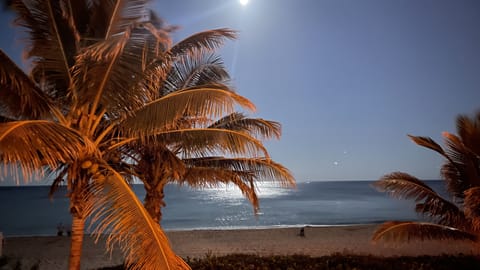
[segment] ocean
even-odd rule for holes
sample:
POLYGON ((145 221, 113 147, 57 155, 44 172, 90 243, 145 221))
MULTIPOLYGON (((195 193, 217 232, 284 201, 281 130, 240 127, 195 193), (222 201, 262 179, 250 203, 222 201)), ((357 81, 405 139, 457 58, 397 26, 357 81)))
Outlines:
MULTIPOLYGON (((167 230, 253 228, 302 226, 308 225, 317 226, 379 223, 389 220, 416 220, 420 218, 414 211, 414 202, 409 200, 398 200, 376 191, 371 185, 372 181, 319 181, 317 182, 299 182, 296 189, 285 189, 266 184, 259 185, 260 211, 256 216, 252 207, 237 189, 229 186, 199 190, 189 188, 184 186, 168 185, 165 190, 167 206, 163 210, 162 227, 167 230)), ((65 189, 59 190, 51 201, 48 197, 49 186, 10 186, 0 188, 0 231, 6 236, 55 235, 57 224, 62 223, 67 226, 72 222, 68 209, 69 204, 65 189)), ((444 192, 442 181, 427 181, 428 185, 440 192, 444 192)), ((142 185, 133 185, 136 194, 142 199, 145 193, 142 185)))

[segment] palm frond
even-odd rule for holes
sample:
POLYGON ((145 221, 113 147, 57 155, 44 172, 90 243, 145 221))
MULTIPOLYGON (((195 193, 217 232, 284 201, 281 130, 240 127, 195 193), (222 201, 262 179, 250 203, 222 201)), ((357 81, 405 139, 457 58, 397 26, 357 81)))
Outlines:
POLYGON ((460 230, 456 228, 432 223, 392 221, 383 224, 377 229, 373 236, 372 240, 377 241, 381 240, 388 241, 401 241, 422 240, 462 240, 477 241, 477 237, 469 232, 460 230))
POLYGON ((179 90, 207 84, 226 84, 230 79, 225 67, 220 57, 202 52, 199 52, 194 54, 184 55, 180 57, 175 61, 167 79, 162 89, 160 90, 163 95, 179 90))
POLYGON ((194 188, 213 188, 218 187, 223 184, 232 184, 236 186, 249 201, 252 205, 256 214, 259 209, 259 201, 255 187, 253 184, 253 179, 245 180, 249 178, 249 172, 239 172, 221 168, 203 167, 196 166, 189 168, 184 176, 181 179, 174 181, 181 185, 187 185, 194 188))
POLYGON ((465 191, 464 207, 465 215, 472 220, 472 224, 474 228, 474 231, 480 232, 480 187, 474 187, 465 191))
POLYGON ((136 133, 140 132, 147 134, 153 130, 163 129, 164 130, 173 125, 179 119, 187 116, 196 117, 200 116, 205 117, 218 117, 226 113, 234 112, 235 105, 239 105, 251 110, 255 109, 254 105, 247 99, 231 91, 224 89, 220 86, 213 85, 208 88, 194 88, 172 93, 158 99, 148 104, 136 111, 121 124, 124 130, 136 133))
POLYGON ((104 163, 103 167, 107 176, 96 180, 92 189, 95 195, 96 201, 94 205, 92 223, 99 222, 94 231, 99 238, 102 232, 110 232, 107 241, 108 248, 112 249, 114 245, 118 244, 126 256, 126 264, 129 269, 190 269, 190 267, 179 257, 174 254, 171 248, 168 240, 158 223, 155 223, 145 209, 131 188, 121 176, 121 175, 104 163))
POLYGON ((88 28, 91 14, 89 8, 88 1, 83 0, 79 1, 72 1, 64 0, 64 5, 66 10, 64 12, 68 14, 67 18, 69 18, 69 22, 73 30, 74 28, 78 37, 85 36, 88 28))
POLYGON ((78 34, 71 26, 65 12, 64 7, 59 1, 54 1, 32 0, 28 1, 14 0, 12 6, 17 13, 16 24, 24 28, 27 32, 27 43, 25 55, 26 58, 31 58, 33 66, 32 72, 32 76, 38 84, 43 81, 50 96, 58 98, 63 98, 67 96, 67 90, 71 81, 71 75, 69 70, 74 62, 74 57, 77 50, 78 34))
POLYGON ((122 33, 133 23, 142 21, 148 15, 148 11, 145 7, 148 1, 146 0, 94 0, 90 9, 92 12, 89 32, 94 37, 102 39, 107 39, 111 37, 122 33))
MULTIPOLYGON (((58 170, 58 173, 56 173, 55 178, 50 186, 49 194, 48 195, 50 199, 52 199, 54 194, 58 189, 64 181, 66 176, 68 172, 68 167, 65 167, 58 170)), ((53 172, 50 173, 53 174, 53 172)))
POLYGON ((440 197, 433 189, 415 177, 405 173, 399 172, 393 172, 395 173, 388 174, 384 176, 377 181, 372 184, 377 190, 388 193, 390 195, 397 198, 414 199, 418 202, 430 197, 440 197))
POLYGON ((372 185, 380 191, 385 192, 394 197, 406 199, 414 199, 417 203, 415 210, 419 213, 432 219, 441 224, 448 225, 456 224, 459 226, 465 226, 466 221, 462 211, 453 203, 443 198, 431 188, 423 182, 412 176, 405 173, 397 172, 384 176, 372 185))
POLYGON ((224 170, 229 170, 235 172, 243 172, 248 174, 248 179, 254 178, 255 182, 266 181, 276 183, 283 187, 295 187, 295 180, 293 176, 287 168, 280 164, 275 162, 270 159, 262 158, 238 158, 216 157, 208 157, 206 158, 202 158, 184 159, 185 164, 190 167, 209 167, 214 169, 216 168, 224 170))
POLYGON ((462 115, 457 118, 456 125, 457 123, 457 132, 461 140, 465 146, 478 156, 480 156, 480 119, 471 118, 464 115, 462 115))
POLYGON ((0 124, 0 155, 3 163, 20 163, 24 173, 28 174, 47 165, 54 169, 58 164, 70 162, 79 158, 79 155, 91 152, 93 151, 91 144, 75 131, 64 126, 48 121, 36 120, 38 121, 18 121, 3 123, 0 124))
POLYGON ((461 202, 464 197, 464 193, 470 186, 469 182, 464 180, 463 176, 459 170, 457 165, 449 162, 446 163, 441 166, 441 174, 446 183, 448 192, 450 192, 454 197, 456 201, 461 202))
POLYGON ((266 149, 260 141, 244 133, 240 132, 220 129, 207 128, 203 129, 176 129, 169 131, 162 131, 147 139, 152 142, 157 141, 174 148, 183 157, 202 157, 219 154, 258 156, 263 156, 268 157, 268 153, 266 149))
POLYGON ((249 134, 258 138, 265 138, 263 139, 274 138, 279 139, 281 135, 281 127, 280 123, 273 121, 266 120, 259 118, 248 118, 242 113, 235 112, 231 114, 220 119, 208 127, 214 128, 225 129, 245 132, 249 134))
POLYGON ((49 97, 42 92, 15 63, 0 49, 0 116, 22 119, 23 118, 35 119, 52 117, 51 109, 53 104, 49 97))
MULTIPOLYGON (((97 42, 87 48, 77 56, 77 61, 74 67, 74 87, 80 100, 80 106, 93 103, 92 109, 98 106, 106 108, 108 112, 115 112, 121 115, 136 109, 151 101, 153 96, 158 92, 158 84, 167 76, 163 66, 164 58, 160 48, 170 41, 162 36, 158 36, 154 29, 145 27, 150 24, 133 24, 131 28, 126 29, 123 34, 114 36, 106 40, 97 42)), ((108 118, 117 118, 120 116, 111 114, 108 118)))
POLYGON ((199 32, 190 36, 174 45, 169 51, 169 54, 174 58, 178 57, 182 55, 187 55, 194 54, 195 51, 213 51, 222 46, 226 39, 236 39, 236 32, 230 29, 223 28, 221 29, 216 29, 199 32))
POLYGON ((457 168, 458 177, 450 179, 448 180, 457 181, 463 181, 469 186, 480 186, 480 174, 479 157, 466 146, 460 138, 454 135, 444 131, 443 135, 445 139, 447 147, 447 154, 450 158, 450 162, 457 168))
POLYGON ((447 157, 448 158, 445 153, 441 146, 437 144, 434 140, 428 137, 425 137, 408 135, 409 138, 414 142, 419 145, 430 149, 435 151, 443 156, 447 157))

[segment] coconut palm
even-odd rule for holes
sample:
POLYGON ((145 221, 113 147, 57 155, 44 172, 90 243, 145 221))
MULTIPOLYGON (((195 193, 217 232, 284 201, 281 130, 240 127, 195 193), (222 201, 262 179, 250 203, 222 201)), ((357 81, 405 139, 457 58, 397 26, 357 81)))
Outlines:
POLYGON ((160 131, 177 123, 179 119, 202 116, 208 118, 231 112, 236 105, 254 107, 249 101, 233 92, 220 87, 190 88, 155 99, 158 87, 168 73, 169 62, 177 56, 191 53, 197 47, 215 47, 232 35, 230 30, 214 30, 196 34, 179 45, 171 47, 167 29, 160 28, 161 22, 145 8, 145 1, 69 1, 15 0, 12 6, 17 15, 17 23, 27 31, 26 57, 31 61, 31 70, 28 76, 0 50, 0 158, 3 163, 21 166, 24 177, 46 168, 57 173, 53 186, 65 181, 68 191, 72 221, 70 269, 79 269, 85 221, 87 217, 92 217, 96 233, 109 232, 107 243, 111 246, 118 243, 126 255, 126 263, 134 269, 181 269, 189 267, 173 253, 160 226, 152 220, 127 183, 124 178, 120 148, 132 142, 147 143, 146 136, 153 136, 160 131))
POLYGON ((376 188, 398 198, 414 199, 416 203, 416 212, 426 217, 427 221, 414 222, 410 221, 399 221, 385 222, 375 233, 372 239, 377 240, 381 239, 408 240, 412 238, 427 239, 468 239, 474 241, 478 241, 480 230, 480 112, 473 119, 466 116, 459 116, 457 120, 457 130, 458 136, 446 132, 442 133, 446 143, 445 149, 430 138, 409 136, 416 144, 430 149, 442 155, 446 160, 441 170, 442 177, 445 182, 447 191, 453 200, 451 201, 443 197, 422 181, 408 174, 399 172, 386 175, 373 184, 376 188))
MULTIPOLYGON (((262 119, 248 118, 241 113, 236 112, 217 119, 207 119, 203 116, 179 119, 177 124, 169 130, 164 131, 165 136, 158 135, 148 144, 141 146, 132 144, 132 149, 127 149, 129 158, 136 161, 134 166, 136 174, 143 183, 146 191, 144 202, 146 209, 157 222, 161 220, 161 208, 165 206, 164 197, 164 187, 169 183, 185 184, 194 187, 201 187, 216 186, 220 184, 233 184, 241 190, 254 206, 255 212, 258 208, 258 201, 254 182, 261 180, 272 180, 284 186, 295 186, 294 178, 286 168, 270 159, 267 152, 261 144, 261 139, 279 138, 281 132, 279 123, 262 119), (256 148, 251 148, 249 144, 257 145, 263 150, 259 153, 256 148)), ((160 96, 182 91, 194 87, 202 87, 221 86, 228 90, 229 76, 220 58, 200 48, 192 54, 186 55, 173 62, 168 75, 158 92, 160 96)))

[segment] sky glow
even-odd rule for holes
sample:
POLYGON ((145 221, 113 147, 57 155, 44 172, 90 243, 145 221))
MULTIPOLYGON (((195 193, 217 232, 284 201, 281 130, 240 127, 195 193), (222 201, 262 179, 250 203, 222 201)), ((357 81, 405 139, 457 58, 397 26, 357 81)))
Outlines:
MULTIPOLYGON (((266 147, 273 160, 282 164, 292 171, 298 181, 335 180, 375 180, 390 172, 401 171, 412 174, 421 179, 439 179, 443 159, 435 153, 414 144, 406 135, 429 136, 443 146, 442 131, 456 134, 455 119, 460 114, 472 115, 480 109, 480 30, 480 1, 429 1, 407 0, 400 1, 368 0, 321 1, 317 0, 267 0, 257 1, 191 0, 159 1, 151 1, 153 9, 169 24, 181 27, 174 35, 174 42, 201 31, 227 27, 238 31, 238 40, 227 42, 219 52, 229 70, 235 91, 252 101, 257 106, 257 112, 248 116, 277 121, 282 124, 282 136, 280 141, 266 141, 266 147), (248 9, 238 6, 248 2, 248 9)), ((0 48, 21 65, 21 35, 15 34, 10 26, 13 16, 3 10, 0 14, 0 48)))

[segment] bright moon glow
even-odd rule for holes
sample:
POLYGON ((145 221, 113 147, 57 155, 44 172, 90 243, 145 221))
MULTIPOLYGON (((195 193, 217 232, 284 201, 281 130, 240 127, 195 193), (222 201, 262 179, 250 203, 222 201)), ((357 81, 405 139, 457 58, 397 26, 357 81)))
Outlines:
POLYGON ((239 0, 240 4, 244 6, 248 4, 249 0, 239 0))

